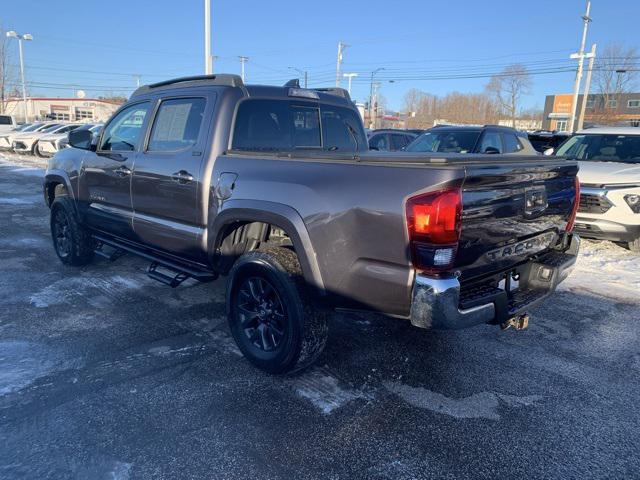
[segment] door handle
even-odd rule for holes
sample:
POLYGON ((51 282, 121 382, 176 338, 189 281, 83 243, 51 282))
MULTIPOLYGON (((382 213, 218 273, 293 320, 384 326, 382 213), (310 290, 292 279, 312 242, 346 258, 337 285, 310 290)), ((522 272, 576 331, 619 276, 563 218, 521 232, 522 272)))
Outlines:
POLYGON ((114 171, 117 176, 121 177, 125 177, 131 175, 132 171, 128 168, 124 166, 122 166, 120 167, 114 171))
POLYGON ((193 181, 194 179, 193 175, 188 172, 184 170, 179 171, 172 174, 172 180, 182 184, 188 183, 193 181))

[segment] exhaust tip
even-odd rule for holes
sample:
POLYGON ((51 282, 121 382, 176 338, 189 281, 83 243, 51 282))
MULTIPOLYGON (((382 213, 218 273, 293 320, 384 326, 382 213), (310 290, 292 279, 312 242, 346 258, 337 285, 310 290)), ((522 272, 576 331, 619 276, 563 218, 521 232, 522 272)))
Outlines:
POLYGON ((523 330, 528 328, 529 320, 529 313, 522 313, 524 314, 517 315, 509 319, 500 325, 502 331, 506 330, 510 328, 514 328, 516 330, 523 330))

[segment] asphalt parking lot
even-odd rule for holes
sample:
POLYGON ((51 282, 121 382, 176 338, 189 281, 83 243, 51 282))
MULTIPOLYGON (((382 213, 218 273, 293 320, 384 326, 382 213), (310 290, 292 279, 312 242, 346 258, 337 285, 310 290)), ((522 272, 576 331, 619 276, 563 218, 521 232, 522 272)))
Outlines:
POLYGON ((42 170, 25 160, 6 156, 0 166, 0 478, 66 479, 213 478, 307 479, 536 478, 637 478, 640 471, 640 258, 611 243, 584 242, 577 270, 552 299, 532 312, 529 330, 520 332, 484 326, 458 332, 423 332, 401 321, 373 315, 333 315, 329 343, 316 368, 295 376, 273 377, 253 369, 240 355, 228 333, 224 312, 224 282, 186 284, 174 290, 146 278, 144 261, 127 256, 112 263, 102 260, 82 269, 65 268, 56 258, 50 240, 47 209, 41 197, 42 170))

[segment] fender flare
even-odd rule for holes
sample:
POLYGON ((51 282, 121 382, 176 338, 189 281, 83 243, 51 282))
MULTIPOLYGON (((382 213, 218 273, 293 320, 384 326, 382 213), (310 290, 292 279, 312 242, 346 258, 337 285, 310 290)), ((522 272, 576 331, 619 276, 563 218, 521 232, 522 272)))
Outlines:
POLYGON ((48 194, 47 194, 50 184, 54 183, 58 184, 63 184, 71 197, 74 201, 74 205, 77 209, 76 199, 75 196, 76 192, 72 189, 71 181, 68 175, 64 170, 47 170, 43 184, 43 192, 45 203, 49 208, 51 206, 49 200, 48 194))
POLYGON ((222 210, 215 217, 209 228, 209 232, 215 232, 215 236, 211 235, 207 241, 208 252, 213 256, 222 241, 222 233, 227 225, 237 222, 260 222, 272 224, 284 230, 290 237, 299 260, 306 283, 320 296, 325 295, 324 284, 314 249, 302 217, 296 210, 289 206, 275 202, 251 200, 229 200, 224 203, 222 210))

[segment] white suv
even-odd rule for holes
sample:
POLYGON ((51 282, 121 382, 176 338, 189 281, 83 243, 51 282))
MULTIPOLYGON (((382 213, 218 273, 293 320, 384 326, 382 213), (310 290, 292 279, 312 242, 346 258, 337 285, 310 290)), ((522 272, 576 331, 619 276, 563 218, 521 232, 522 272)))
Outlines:
POLYGON ((633 252, 640 252, 640 127, 608 127, 587 129, 578 132, 562 144, 557 150, 556 155, 563 155, 580 161, 579 177, 581 186, 581 198, 574 229, 582 236, 588 238, 606 239, 626 244, 633 252))

